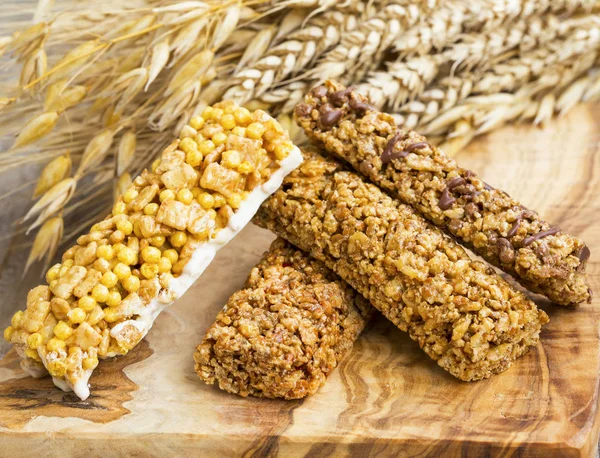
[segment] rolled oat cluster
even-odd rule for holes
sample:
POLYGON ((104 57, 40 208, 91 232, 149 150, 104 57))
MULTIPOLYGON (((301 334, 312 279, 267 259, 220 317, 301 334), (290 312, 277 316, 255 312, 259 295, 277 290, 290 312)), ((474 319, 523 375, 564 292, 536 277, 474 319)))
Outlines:
POLYGON ((51 267, 46 274, 46 284, 34 288, 28 293, 26 310, 17 312, 3 336, 14 345, 22 360, 22 367, 35 377, 49 372, 58 388, 74 391, 83 400, 89 395, 88 380, 99 359, 127 353, 145 336, 158 314, 184 292, 200 275, 212 260, 217 250, 234 237, 249 221, 265 198, 279 187, 285 175, 300 164, 302 157, 281 126, 263 111, 251 112, 231 102, 222 102, 206 109, 201 116, 194 117, 182 130, 181 136, 170 145, 153 164, 151 171, 145 170, 116 202, 110 215, 92 227, 89 233, 78 238, 77 243, 63 254, 62 262, 51 267))
POLYGON ((218 383, 220 388, 231 393, 271 398, 298 399, 315 393, 344 356, 351 348, 373 313, 371 305, 323 264, 279 238, 275 240, 256 267, 252 269, 243 289, 233 294, 210 328, 194 355, 198 376, 208 384, 218 383))

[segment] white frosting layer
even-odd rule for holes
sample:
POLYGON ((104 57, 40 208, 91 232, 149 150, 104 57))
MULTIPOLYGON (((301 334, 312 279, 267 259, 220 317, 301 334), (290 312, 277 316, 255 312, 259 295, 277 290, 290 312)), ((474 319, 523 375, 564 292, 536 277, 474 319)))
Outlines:
MULTIPOLYGON (((236 236, 251 220, 263 202, 280 187, 285 177, 300 165, 303 160, 300 150, 295 146, 290 155, 279 163, 280 167, 272 174, 268 181, 254 189, 229 220, 227 227, 220 230, 216 236, 198 246, 189 261, 185 266, 181 275, 171 281, 168 288, 174 293, 174 299, 159 296, 150 301, 136 319, 124 321, 116 325, 111 329, 110 333, 113 338, 118 338, 120 333, 125 331, 128 326, 135 326, 141 333, 143 338, 151 328, 158 315, 186 292, 200 276, 213 260, 218 250, 224 246, 236 236)), ((73 391, 80 399, 85 400, 90 394, 88 382, 93 370, 87 370, 73 383, 63 378, 53 377, 53 381, 56 386, 64 391, 73 391)), ((107 356, 116 356, 114 353, 107 356)), ((46 366, 46 361, 42 359, 46 366)))

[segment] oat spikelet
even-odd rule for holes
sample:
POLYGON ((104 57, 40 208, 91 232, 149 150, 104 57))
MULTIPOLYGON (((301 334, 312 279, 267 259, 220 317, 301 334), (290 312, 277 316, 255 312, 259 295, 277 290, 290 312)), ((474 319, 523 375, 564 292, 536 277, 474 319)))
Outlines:
POLYGON ((20 85, 25 86, 42 76, 46 72, 47 64, 47 58, 46 53, 43 49, 39 49, 27 58, 20 74, 20 85))
POLYGON ((136 136, 134 132, 130 130, 124 133, 119 143, 117 154, 117 165, 116 172, 119 176, 125 173, 128 167, 131 163, 134 157, 136 149, 136 136))
POLYGON ((78 184, 74 178, 65 178, 47 191, 32 207, 23 218, 23 221, 27 221, 36 215, 38 216, 34 223, 28 228, 27 233, 37 227, 60 210, 62 210, 72 197, 78 184))
POLYGON ((37 141, 49 133, 54 127, 59 117, 58 113, 55 111, 51 111, 40 114, 28 122, 17 137, 13 146, 13 148, 19 148, 37 141))
POLYGON ((91 139, 84 151, 76 173, 76 177, 80 177, 87 173, 94 166, 102 162, 110 148, 114 137, 114 131, 110 129, 103 130, 91 139))
POLYGON ((63 219, 60 215, 47 220, 42 226, 38 232, 35 238, 24 269, 24 275, 35 261, 40 260, 45 257, 45 262, 42 271, 45 271, 58 250, 63 234, 63 219))
POLYGON ((150 61, 148 65, 148 78, 144 90, 147 91, 150 85, 157 77, 160 73, 165 67, 169 60, 170 53, 169 40, 164 40, 153 47, 150 61))
POLYGON ((80 85, 67 86, 68 81, 64 79, 56 82, 48 87, 44 103, 44 111, 55 111, 60 113, 76 105, 82 101, 87 94, 87 87, 80 85))
POLYGON ((43 194, 52 187, 65 178, 70 175, 72 165, 69 153, 57 157, 48 163, 42 170, 39 177, 33 194, 33 198, 36 198, 43 194))
POLYGON ((125 172, 120 175, 115 184, 113 196, 115 200, 120 196, 124 194, 131 185, 132 183, 132 179, 130 173, 125 172))

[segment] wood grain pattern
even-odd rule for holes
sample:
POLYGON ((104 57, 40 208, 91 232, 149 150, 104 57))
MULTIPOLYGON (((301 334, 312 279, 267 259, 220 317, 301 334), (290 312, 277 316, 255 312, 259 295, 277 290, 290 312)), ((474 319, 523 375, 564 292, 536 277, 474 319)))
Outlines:
MULTIPOLYGON (((154 353, 145 359, 121 357, 124 374, 119 385, 128 379, 139 386, 122 405, 129 413, 101 424, 90 413, 59 405, 56 410, 30 409, 29 419, 10 428, 0 425, 0 443, 5 456, 78 456, 128 454, 139 456, 279 456, 283 457, 378 456, 478 456, 593 457, 600 431, 598 398, 600 366, 600 300, 572 312, 535 298, 552 318, 542 333, 542 342, 502 375, 476 383, 462 383, 440 369, 418 349, 417 345, 382 318, 375 319, 317 396, 293 402, 235 397, 201 383, 193 371, 192 351, 230 294, 240 287, 249 271, 274 236, 255 227, 248 227, 231 245, 224 249, 193 289, 160 317, 146 340, 154 353)), ((522 127, 506 128, 476 142, 457 158, 463 165, 478 172, 487 182, 502 188, 565 229, 583 238, 593 251, 588 268, 593 289, 600 292, 600 105, 579 107, 566 118, 553 123, 544 130, 522 127)), ((10 361, 0 365, 0 419, 31 400, 2 402, 7 381, 23 375, 10 361)), ((29 388, 34 383, 48 387, 48 381, 21 380, 29 388)), ((93 375, 92 390, 100 382, 93 375)))

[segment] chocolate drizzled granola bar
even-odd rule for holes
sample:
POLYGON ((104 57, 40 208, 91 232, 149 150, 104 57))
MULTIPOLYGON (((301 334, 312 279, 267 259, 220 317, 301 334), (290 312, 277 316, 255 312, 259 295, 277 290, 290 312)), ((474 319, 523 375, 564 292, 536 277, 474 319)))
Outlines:
POLYGON ((364 299, 320 262, 311 258, 281 238, 274 241, 257 266, 253 268, 243 289, 233 294, 210 328, 194 355, 198 376, 209 385, 217 383, 221 389, 235 394, 272 398, 299 399, 315 393, 351 347, 372 315, 373 309, 364 299))
POLYGON ((329 152, 343 159, 372 181, 406 204, 410 205, 437 226, 447 231, 486 260, 513 276, 531 291, 543 294, 558 304, 571 307, 591 299, 591 292, 585 276, 585 267, 591 252, 582 240, 566 233, 542 219, 537 213, 524 207, 505 192, 489 186, 470 171, 462 168, 416 132, 399 130, 390 115, 378 111, 351 88, 347 88, 329 80, 325 85, 315 87, 295 109, 295 119, 315 143, 323 146, 329 152))
POLYGON ((284 180, 283 187, 265 201, 254 218, 255 223, 274 232, 321 261, 366 298, 401 330, 406 331, 437 364, 460 379, 468 381, 482 379, 507 369, 514 360, 538 342, 540 327, 548 321, 547 315, 482 262, 471 260, 462 247, 427 222, 410 207, 391 198, 374 185, 365 182, 356 174, 344 170, 338 162, 304 151, 305 162, 284 180))

